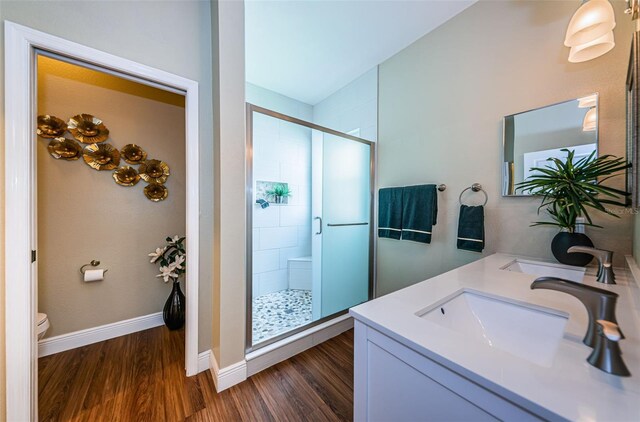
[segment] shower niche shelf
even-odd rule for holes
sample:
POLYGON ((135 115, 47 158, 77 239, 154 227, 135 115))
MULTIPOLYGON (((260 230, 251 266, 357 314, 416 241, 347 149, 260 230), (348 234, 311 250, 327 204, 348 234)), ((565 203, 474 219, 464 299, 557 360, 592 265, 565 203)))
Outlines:
POLYGON ((288 205, 291 197, 291 192, 288 183, 284 182, 270 181, 256 181, 256 201, 261 199, 267 201, 271 205, 279 206, 284 205, 288 205), (280 189, 285 192, 288 192, 288 196, 284 195, 279 198, 272 192, 277 191, 280 189))

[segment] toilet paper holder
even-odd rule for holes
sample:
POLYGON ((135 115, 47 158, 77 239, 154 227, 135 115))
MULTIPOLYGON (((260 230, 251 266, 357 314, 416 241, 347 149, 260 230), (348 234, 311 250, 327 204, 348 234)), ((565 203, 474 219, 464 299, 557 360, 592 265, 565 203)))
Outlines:
MULTIPOLYGON (((83 276, 85 273, 85 267, 89 266, 98 267, 96 266, 100 265, 100 261, 96 260, 92 260, 89 264, 84 264, 84 265, 80 267, 80 271, 83 276)), ((105 273, 109 270, 105 268, 104 273, 105 273)))

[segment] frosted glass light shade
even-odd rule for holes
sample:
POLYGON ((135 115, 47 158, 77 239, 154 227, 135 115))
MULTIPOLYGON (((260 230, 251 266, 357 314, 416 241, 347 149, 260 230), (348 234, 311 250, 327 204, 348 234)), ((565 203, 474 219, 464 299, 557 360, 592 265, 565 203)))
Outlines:
POLYGON ((615 45, 614 36, 612 30, 610 32, 599 38, 591 42, 572 47, 571 47, 568 60, 573 63, 577 63, 591 60, 603 55, 613 49, 615 45))
POLYGON ((608 0, 590 0, 579 8, 574 14, 570 21, 565 38, 565 45, 569 47, 573 47, 591 42, 603 36, 614 29, 615 25, 616 27, 614 9, 608 0))
POLYGON ((578 107, 581 108, 588 108, 595 107, 597 104, 597 95, 596 96, 595 94, 584 97, 578 99, 578 107))
POLYGON ((592 131, 596 130, 597 122, 597 111, 595 107, 593 107, 586 113, 583 122, 583 131, 592 131))

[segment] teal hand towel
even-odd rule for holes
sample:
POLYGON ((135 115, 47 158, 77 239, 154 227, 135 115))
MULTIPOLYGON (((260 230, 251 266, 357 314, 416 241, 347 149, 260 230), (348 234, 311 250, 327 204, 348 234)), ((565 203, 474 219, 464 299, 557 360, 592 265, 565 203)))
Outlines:
POLYGON ((482 252, 485 246, 484 239, 484 206, 473 206, 461 205, 459 218, 458 229, 457 248, 459 249, 477 252, 482 252))
POLYGON ((403 187, 397 187, 395 188, 384 188, 379 190, 378 213, 378 236, 381 238, 387 238, 400 240, 402 232, 402 207, 403 187))
POLYGON ((432 236, 432 227, 437 223, 437 214, 438 210, 436 184, 425 185, 409 186, 403 188, 402 234, 402 240, 407 240, 430 244, 432 236))

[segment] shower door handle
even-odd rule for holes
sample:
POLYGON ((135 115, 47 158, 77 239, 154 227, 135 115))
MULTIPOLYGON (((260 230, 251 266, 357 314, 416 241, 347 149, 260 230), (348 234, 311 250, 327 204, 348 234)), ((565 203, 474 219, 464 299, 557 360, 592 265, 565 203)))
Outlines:
POLYGON ((322 234, 322 224, 323 226, 322 218, 318 216, 313 218, 315 219, 313 220, 319 220, 319 231, 314 234, 318 235, 322 234))

